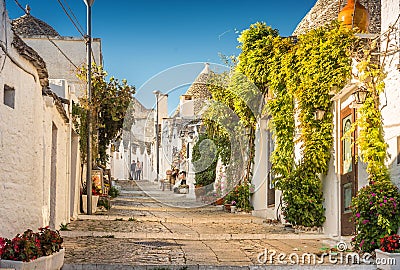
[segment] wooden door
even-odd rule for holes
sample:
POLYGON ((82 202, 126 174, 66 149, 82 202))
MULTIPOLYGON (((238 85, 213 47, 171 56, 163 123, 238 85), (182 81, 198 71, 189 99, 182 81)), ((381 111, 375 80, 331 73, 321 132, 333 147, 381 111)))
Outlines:
POLYGON ((341 195, 341 235, 349 235, 353 234, 355 229, 354 224, 351 220, 351 211, 350 207, 352 198, 355 196, 357 188, 357 173, 355 160, 356 150, 353 143, 355 139, 355 132, 348 134, 347 130, 350 130, 351 126, 355 119, 355 110, 347 107, 341 111, 341 149, 340 154, 341 166, 340 189, 341 195))

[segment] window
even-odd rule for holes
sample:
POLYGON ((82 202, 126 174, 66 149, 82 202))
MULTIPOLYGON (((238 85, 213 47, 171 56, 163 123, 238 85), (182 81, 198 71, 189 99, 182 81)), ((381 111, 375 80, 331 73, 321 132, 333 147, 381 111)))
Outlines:
POLYGON ((14 109, 15 107, 15 89, 7 85, 4 85, 4 104, 14 109))

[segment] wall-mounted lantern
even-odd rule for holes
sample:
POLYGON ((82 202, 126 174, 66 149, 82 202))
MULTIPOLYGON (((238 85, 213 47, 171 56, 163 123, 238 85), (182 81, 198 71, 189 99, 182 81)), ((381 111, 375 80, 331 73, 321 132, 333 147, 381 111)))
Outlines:
POLYGON ((359 87, 358 87, 353 94, 354 98, 355 98, 355 102, 358 104, 363 104, 365 101, 368 95, 368 90, 363 86, 359 87))

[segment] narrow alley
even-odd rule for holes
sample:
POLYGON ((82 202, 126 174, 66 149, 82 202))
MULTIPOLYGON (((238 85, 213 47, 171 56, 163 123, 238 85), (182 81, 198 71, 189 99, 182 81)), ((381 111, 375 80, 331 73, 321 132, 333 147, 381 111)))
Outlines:
POLYGON ((162 191, 157 184, 146 181, 138 181, 120 180, 115 183, 121 187, 121 195, 112 201, 112 208, 107 212, 99 212, 92 216, 81 215, 77 220, 68 225, 69 231, 61 231, 65 243, 66 253, 64 269, 85 269, 90 269, 89 265, 103 265, 103 267, 93 269, 115 269, 108 267, 137 266, 197 266, 201 265, 238 266, 255 265, 259 264, 258 255, 266 249, 280 253, 305 252, 320 253, 325 243, 323 234, 298 234, 291 230, 287 230, 282 224, 277 224, 252 216, 248 213, 230 213, 223 211, 221 206, 204 206, 193 199, 187 199, 185 195, 176 194, 168 190, 162 191))

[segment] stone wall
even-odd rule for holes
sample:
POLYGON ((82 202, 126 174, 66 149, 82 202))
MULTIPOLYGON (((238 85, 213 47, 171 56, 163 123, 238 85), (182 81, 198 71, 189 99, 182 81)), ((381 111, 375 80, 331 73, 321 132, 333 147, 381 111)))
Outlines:
MULTIPOLYGON (((324 25, 329 22, 338 18, 339 10, 348 2, 345 0, 318 0, 311 10, 307 14, 297 26, 292 35, 299 35, 304 33, 311 29, 313 29, 324 25)), ((370 16, 370 20, 369 33, 380 33, 381 26, 381 7, 380 0, 360 0, 360 3, 369 10, 370 16)))

